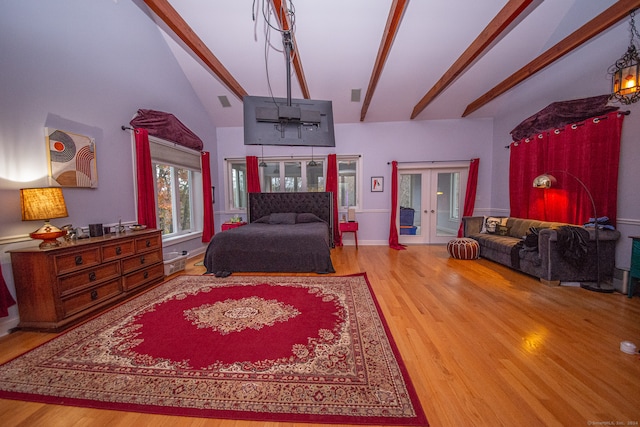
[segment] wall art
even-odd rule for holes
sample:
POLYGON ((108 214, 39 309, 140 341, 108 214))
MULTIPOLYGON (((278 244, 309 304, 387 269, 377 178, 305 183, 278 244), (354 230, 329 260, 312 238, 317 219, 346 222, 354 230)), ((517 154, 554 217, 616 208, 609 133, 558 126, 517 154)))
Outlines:
POLYGON ((46 136, 49 170, 49 174, 61 187, 74 187, 97 188, 98 183, 95 140, 91 137, 62 130, 46 128, 46 136))
POLYGON ((372 177, 371 180, 371 191, 374 192, 383 192, 383 186, 384 178, 382 177, 372 177))

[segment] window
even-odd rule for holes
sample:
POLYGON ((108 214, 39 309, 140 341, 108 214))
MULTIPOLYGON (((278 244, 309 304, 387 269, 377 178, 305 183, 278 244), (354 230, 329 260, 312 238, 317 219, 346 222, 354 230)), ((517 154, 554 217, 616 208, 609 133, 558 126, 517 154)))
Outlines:
POLYGON ((359 157, 347 158, 344 159, 338 158, 338 184, 339 188, 338 205, 345 208, 357 206, 358 194, 357 190, 358 186, 357 184, 359 157))
POLYGON ((456 172, 450 174, 450 220, 460 220, 460 173, 456 172))
POLYGON ((181 234, 192 231, 193 216, 192 199, 191 191, 194 173, 188 169, 162 164, 155 163, 155 170, 157 201, 157 208, 158 226, 162 231, 163 235, 181 234))
POLYGON ((202 210, 202 182, 200 160, 200 153, 165 142, 156 138, 150 138, 150 148, 153 168, 155 175, 155 185, 158 227, 162 231, 163 239, 202 231, 201 219, 194 214, 202 210))
MULTIPOLYGON (((262 192, 324 192, 326 187, 326 159, 314 157, 313 159, 308 158, 292 159, 272 159, 260 161, 259 171, 262 192)), ((338 180, 339 186, 338 203, 340 207, 357 206, 358 186, 359 156, 343 157, 338 156, 338 180)), ((231 196, 228 201, 230 210, 245 210, 247 182, 246 175, 246 159, 229 159, 227 163, 229 192, 231 196)))

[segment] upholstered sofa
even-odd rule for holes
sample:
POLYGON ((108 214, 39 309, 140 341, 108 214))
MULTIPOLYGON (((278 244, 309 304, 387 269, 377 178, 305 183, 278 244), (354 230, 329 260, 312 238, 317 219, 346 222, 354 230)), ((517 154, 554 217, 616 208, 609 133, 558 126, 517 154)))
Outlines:
MULTIPOLYGON (((557 285, 563 282, 597 281, 597 273, 595 231, 593 227, 587 228, 563 223, 547 222, 509 217, 505 218, 498 218, 502 224, 490 232, 485 231, 487 221, 484 216, 463 217, 464 236, 478 241, 480 249, 480 257, 497 262, 538 278, 546 284, 557 285), (583 238, 576 238, 576 233, 583 238)), ((612 276, 615 264, 615 245, 621 234, 616 230, 599 229, 600 276, 602 280, 612 276)))

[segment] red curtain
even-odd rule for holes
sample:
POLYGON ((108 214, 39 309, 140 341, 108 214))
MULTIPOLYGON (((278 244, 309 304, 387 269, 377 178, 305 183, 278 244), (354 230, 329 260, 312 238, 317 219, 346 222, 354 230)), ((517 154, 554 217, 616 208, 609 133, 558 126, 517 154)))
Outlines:
POLYGON ((545 192, 539 191, 533 191, 532 185, 534 178, 547 170, 545 164, 545 156, 547 151, 548 139, 547 134, 543 133, 512 143, 510 153, 510 171, 509 180, 510 202, 510 216, 520 218, 527 218, 544 220, 545 216, 544 203, 545 192))
POLYGON ((247 176, 247 189, 248 193, 260 193, 261 191, 259 173, 258 158, 255 156, 246 156, 247 176))
POLYGON ((154 195, 154 177, 152 167, 148 133, 146 129, 138 128, 135 131, 136 157, 137 181, 137 220, 139 224, 145 225, 150 228, 157 228, 156 215, 156 211, 154 195))
MULTIPOLYGON (((478 176, 479 158, 475 158, 470 161, 465 197, 463 208, 463 216, 472 216, 474 211, 478 176)), ((462 237, 464 233, 464 225, 461 221, 457 237, 462 237)))
POLYGON ((398 250, 404 250, 406 246, 399 244, 397 225, 396 227, 398 211, 398 161, 392 161, 391 188, 391 212, 389 238, 389 247, 398 250))
POLYGON ((16 304, 15 300, 10 293, 8 289, 2 273, 2 269, 0 264, 0 317, 8 317, 8 308, 16 304))
POLYGON ((210 152, 202 152, 201 155, 202 180, 203 190, 203 223, 202 242, 205 243, 209 242, 214 234, 214 220, 213 197, 213 190, 211 181, 210 162, 210 152))
POLYGON ((581 224, 585 223, 595 214, 587 190, 594 200, 598 217, 607 216, 614 225, 617 215, 617 190, 620 149, 620 139, 624 115, 613 112, 601 117, 589 119, 583 122, 567 125, 562 128, 540 134, 528 142, 521 140, 511 146, 510 171, 510 188, 511 216, 526 218, 581 224), (533 189, 532 184, 534 177, 546 172, 554 175, 558 181, 557 187, 545 190, 533 189))
POLYGON ((333 200, 333 237, 335 246, 342 246, 341 237, 338 224, 338 177, 337 158, 336 154, 328 154, 327 165, 326 191, 331 192, 333 200))

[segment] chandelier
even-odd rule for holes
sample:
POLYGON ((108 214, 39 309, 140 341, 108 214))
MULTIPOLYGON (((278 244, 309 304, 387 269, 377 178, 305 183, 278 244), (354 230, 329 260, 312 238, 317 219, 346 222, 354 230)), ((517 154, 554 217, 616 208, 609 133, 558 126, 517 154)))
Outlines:
POLYGON ((631 104, 640 100, 639 71, 640 57, 636 47, 634 37, 640 39, 640 35, 636 29, 634 20, 635 10, 630 13, 630 44, 625 54, 610 67, 609 72, 612 76, 612 92, 611 99, 616 100, 624 104, 631 104))

